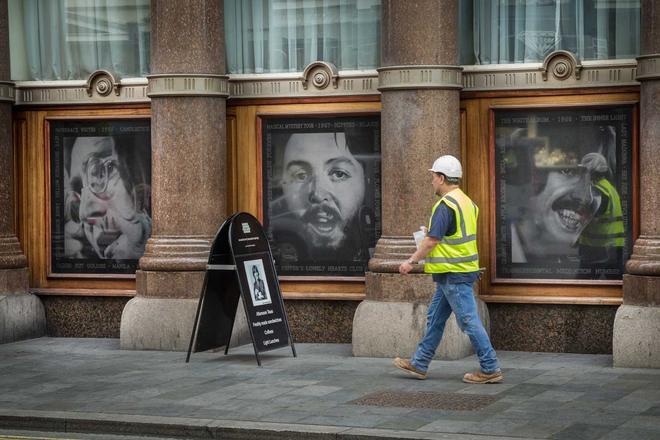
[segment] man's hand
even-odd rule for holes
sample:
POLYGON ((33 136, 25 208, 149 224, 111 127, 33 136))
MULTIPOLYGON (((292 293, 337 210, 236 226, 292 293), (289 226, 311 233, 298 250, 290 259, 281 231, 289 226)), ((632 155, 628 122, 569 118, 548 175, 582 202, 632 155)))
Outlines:
POLYGON ((420 260, 426 257, 431 250, 439 243, 439 240, 434 237, 426 236, 421 242, 417 251, 406 261, 399 266, 399 270, 400 274, 407 274, 411 272, 413 268, 413 264, 415 264, 420 260))
POLYGON ((400 274, 407 274, 412 271, 413 267, 413 265, 409 262, 407 261, 401 264, 400 263, 399 270, 400 274))

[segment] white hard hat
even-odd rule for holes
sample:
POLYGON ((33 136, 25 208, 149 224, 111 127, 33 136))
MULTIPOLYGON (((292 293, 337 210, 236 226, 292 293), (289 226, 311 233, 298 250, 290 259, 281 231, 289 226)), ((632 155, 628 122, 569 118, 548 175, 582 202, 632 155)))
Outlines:
POLYGON ((435 160, 432 167, 429 171, 441 173, 448 177, 458 178, 462 178, 462 168, 461 164, 458 159, 453 156, 449 155, 444 155, 435 160))

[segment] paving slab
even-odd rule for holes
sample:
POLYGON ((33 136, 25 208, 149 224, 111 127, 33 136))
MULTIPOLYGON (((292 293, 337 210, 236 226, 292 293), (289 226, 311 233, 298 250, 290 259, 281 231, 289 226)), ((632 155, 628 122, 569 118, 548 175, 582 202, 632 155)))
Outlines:
POLYGON ((226 357, 222 351, 195 353, 187 364, 183 353, 121 350, 117 339, 44 338, 0 345, 0 439, 17 433, 45 432, 44 437, 81 439, 150 437, 154 438, 229 439, 353 439, 357 440, 395 438, 465 440, 504 439, 570 439, 660 438, 660 370, 612 368, 612 356, 550 353, 498 352, 505 378, 504 384, 482 385, 464 384, 461 379, 464 372, 474 370, 478 364, 474 356, 454 361, 434 361, 424 382, 393 369, 390 359, 352 357, 350 344, 297 344, 297 359, 286 348, 262 354, 262 367, 257 366, 251 345, 233 348, 226 357), (405 407, 396 407, 396 397, 378 405, 355 403, 366 396, 407 394, 419 396, 420 402, 407 400, 405 407), (466 410, 442 409, 425 408, 424 399, 440 399, 440 395, 467 401, 466 410), (489 403, 483 406, 469 404, 470 399, 489 403))

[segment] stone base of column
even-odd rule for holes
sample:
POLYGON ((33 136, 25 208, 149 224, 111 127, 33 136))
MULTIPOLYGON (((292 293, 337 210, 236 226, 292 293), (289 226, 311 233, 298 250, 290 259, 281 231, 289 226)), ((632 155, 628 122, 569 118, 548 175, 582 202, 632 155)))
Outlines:
MULTIPOLYGON (((359 304, 354 317, 352 343, 354 356, 375 357, 410 357, 414 352, 425 331, 428 306, 434 291, 434 284, 429 275, 418 275, 410 274, 405 276, 388 273, 367 273, 366 278, 367 299, 359 304)), ((469 356, 473 351, 469 338, 461 332, 452 313, 446 325, 442 341, 435 355, 436 359, 454 360, 469 356)), ((478 311, 488 334, 490 326, 488 311, 484 302, 477 299, 478 311)))
POLYGON ((613 332, 613 362, 615 367, 660 368, 660 339, 656 336, 660 334, 660 277, 654 276, 624 275, 623 293, 624 303, 617 311, 615 318, 613 332))
POLYGON ((633 306, 624 304, 618 308, 615 318, 613 333, 613 363, 615 367, 652 368, 660 368, 660 329, 660 307, 633 306))
MULTIPOLYGON (((205 272, 201 270, 137 270, 136 275, 136 286, 138 295, 127 303, 122 314, 120 328, 120 345, 122 349, 180 351, 188 350, 199 299, 204 281, 205 272)), ((240 300, 230 346, 241 345, 250 342, 250 337, 242 304, 240 300)), ((189 267, 205 267, 206 259, 201 265, 198 258, 190 261, 189 267)), ((171 258, 175 263, 185 267, 185 259, 171 258)), ((157 264, 164 264, 170 260, 161 257, 157 264)))
MULTIPOLYGON (((127 303, 122 314, 120 330, 120 349, 178 351, 184 351, 188 350, 199 299, 179 298, 170 299, 147 297, 135 297, 127 303)), ((241 345, 251 342, 242 302, 240 300, 232 334, 230 347, 241 345)))
POLYGON ((46 324, 45 311, 41 300, 35 295, 28 293, 28 268, 23 268, 0 270, 0 344, 26 339, 41 337, 46 334, 46 324))

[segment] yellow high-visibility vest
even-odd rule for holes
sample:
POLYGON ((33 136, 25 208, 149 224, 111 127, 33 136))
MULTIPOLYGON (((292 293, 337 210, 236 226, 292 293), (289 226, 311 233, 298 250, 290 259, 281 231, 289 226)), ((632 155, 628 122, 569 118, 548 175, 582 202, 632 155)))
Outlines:
POLYGON ((457 188, 442 197, 433 207, 429 224, 430 231, 433 215, 442 202, 454 211, 456 222, 456 231, 453 235, 442 237, 440 241, 425 258, 424 272, 429 273, 446 273, 450 272, 459 273, 473 272, 479 270, 478 254, 476 233, 477 229, 478 207, 464 192, 457 188))
POLYGON ((602 215, 595 217, 583 231, 578 241, 578 244, 596 247, 624 247, 625 235, 620 196, 614 187, 608 180, 603 178, 594 185, 607 196, 609 201, 605 211, 602 215))

